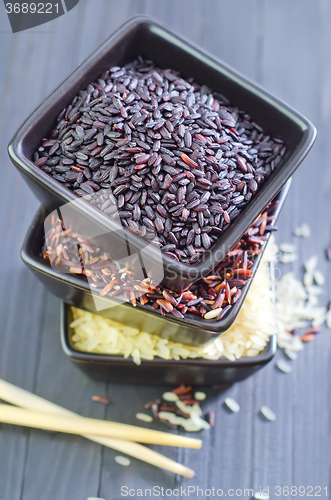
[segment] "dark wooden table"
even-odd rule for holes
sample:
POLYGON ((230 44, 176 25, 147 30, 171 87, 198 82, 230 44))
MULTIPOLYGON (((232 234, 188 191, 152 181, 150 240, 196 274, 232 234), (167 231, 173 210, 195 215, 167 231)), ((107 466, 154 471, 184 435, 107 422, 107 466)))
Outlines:
MULTIPOLYGON (((330 150, 331 108, 331 4, 326 0, 121 0, 81 0, 78 6, 64 16, 43 26, 13 35, 3 5, 0 6, 0 156, 1 160, 0 231, 0 319, 0 377, 83 415, 135 423, 135 411, 142 410, 145 402, 160 393, 163 388, 122 386, 93 382, 66 360, 59 343, 59 301, 47 292, 20 260, 20 246, 38 203, 8 159, 6 148, 11 136, 29 112, 108 36, 127 19, 138 13, 146 13, 164 22, 259 83, 310 118, 318 130, 318 138, 312 151, 294 176, 292 187, 279 221, 278 241, 292 241, 299 244, 299 261, 286 267, 300 274, 303 261, 313 253, 319 255, 319 267, 327 276, 326 292, 321 301, 326 303, 330 294, 330 264, 325 260, 324 249, 331 240, 331 163, 330 150), (312 238, 303 241, 293 237, 293 228, 305 221, 312 227, 312 238), (90 400, 94 394, 107 395, 115 403, 107 408, 90 400)), ((222 488, 226 494, 228 489, 270 487, 270 498, 277 498, 275 486, 310 486, 322 488, 321 495, 325 498, 324 486, 331 490, 330 477, 330 367, 331 345, 330 331, 325 329, 304 350, 293 364, 293 372, 287 376, 277 370, 274 360, 260 372, 207 401, 205 408, 216 412, 216 425, 210 432, 202 431, 203 447, 201 451, 179 451, 163 448, 161 452, 197 470, 194 480, 183 479, 133 459, 130 467, 124 468, 114 462, 116 453, 81 438, 29 430, 2 425, 0 429, 0 500, 83 500, 92 495, 108 500, 121 498, 121 485, 137 489, 157 486, 171 489, 178 487, 222 488), (223 405, 225 396, 233 396, 242 405, 239 414, 228 413, 223 405), (269 405, 278 416, 275 422, 265 422, 258 415, 262 405, 269 405)))

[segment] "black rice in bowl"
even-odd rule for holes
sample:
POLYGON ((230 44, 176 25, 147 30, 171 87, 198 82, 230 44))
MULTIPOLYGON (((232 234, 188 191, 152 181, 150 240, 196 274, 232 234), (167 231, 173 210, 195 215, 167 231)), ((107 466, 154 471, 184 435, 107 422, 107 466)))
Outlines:
POLYGON ((223 97, 204 86, 200 86, 191 79, 185 80, 174 70, 157 68, 154 63, 139 58, 123 67, 112 67, 77 95, 69 106, 61 112, 49 138, 45 138, 34 156, 35 164, 77 195, 85 198, 110 217, 119 219, 125 228, 149 241, 156 241, 164 253, 183 263, 190 264, 197 262, 204 251, 210 249, 220 234, 224 232, 250 201, 264 181, 277 166, 286 150, 283 141, 269 136, 245 112, 234 107, 223 97))

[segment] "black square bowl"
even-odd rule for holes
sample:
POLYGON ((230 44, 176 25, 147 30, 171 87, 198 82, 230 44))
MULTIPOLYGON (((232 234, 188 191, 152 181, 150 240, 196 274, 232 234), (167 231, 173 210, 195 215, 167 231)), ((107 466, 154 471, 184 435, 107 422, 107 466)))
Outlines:
MULTIPOLYGON (((178 291, 211 272, 218 262, 222 260, 268 203, 273 199, 301 162, 314 142, 316 134, 314 126, 300 114, 222 62, 153 20, 143 17, 136 17, 125 24, 67 78, 31 115, 17 132, 9 145, 10 158, 44 206, 51 211, 60 206, 78 199, 74 193, 33 164, 33 153, 39 147, 42 140, 52 129, 58 115, 71 101, 79 90, 85 89, 89 82, 93 81, 103 72, 112 66, 125 64, 140 55, 155 62, 159 67, 177 69, 184 78, 193 77, 197 83, 206 85, 225 96, 234 105, 250 114, 255 121, 261 125, 267 134, 284 140, 287 150, 282 160, 238 217, 220 237, 210 250, 205 252, 196 264, 188 265, 176 261, 167 255, 163 255, 164 276, 162 284, 168 288, 178 291)), ((112 233, 111 239, 121 238, 116 232, 117 224, 81 197, 78 210, 90 223, 99 224, 101 233, 112 233)), ((138 252, 147 244, 141 238, 128 232, 127 236, 131 248, 138 252)), ((158 249, 151 249, 149 257, 152 263, 159 263, 159 254, 158 249)))
POLYGON ((257 357, 243 357, 233 362, 223 357, 218 360, 197 359, 175 360, 167 360, 157 357, 152 360, 142 360, 141 365, 136 365, 131 358, 125 358, 121 356, 82 352, 74 348, 71 341, 72 333, 70 326, 72 315, 71 307, 61 301, 60 318, 60 332, 62 348, 67 357, 79 368, 88 375, 96 379, 109 381, 116 383, 158 385, 168 384, 177 386, 181 384, 220 387, 239 381, 251 375, 268 363, 273 357, 277 349, 276 335, 272 335, 266 347, 257 357))
MULTIPOLYGON (((41 257, 41 253, 44 243, 44 221, 48 214, 45 208, 41 207, 37 213, 28 231, 21 250, 22 259, 49 291, 69 304, 115 320, 128 325, 136 327, 149 333, 157 333, 161 331, 173 341, 191 345, 202 345, 212 340, 228 329, 236 318, 243 303, 262 257, 262 252, 256 256, 252 268, 253 274, 251 279, 243 287, 241 296, 226 316, 219 321, 200 318, 193 314, 186 314, 183 319, 177 319, 169 312, 164 318, 159 311, 147 304, 143 306, 138 302, 135 308, 130 302, 118 303, 115 298, 106 297, 98 297, 98 303, 99 309, 96 308, 94 298, 87 280, 83 275, 66 274, 52 267, 48 261, 41 257)), ((279 201, 273 213, 276 218, 271 224, 275 224, 288 192, 291 180, 289 180, 275 199, 279 201)), ((264 251, 267 241, 261 247, 264 251)), ((269 239, 270 233, 265 233, 269 239)))

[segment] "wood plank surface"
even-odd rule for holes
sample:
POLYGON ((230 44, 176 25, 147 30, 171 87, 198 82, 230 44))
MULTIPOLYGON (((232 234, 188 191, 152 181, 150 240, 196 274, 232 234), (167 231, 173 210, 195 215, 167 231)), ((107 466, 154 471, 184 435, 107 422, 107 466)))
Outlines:
MULTIPOLYGON (((4 8, 0 4, 0 153, 2 180, 0 184, 1 233, 0 258, 0 377, 85 416, 136 423, 135 412, 142 411, 145 402, 158 396, 166 387, 114 385, 92 380, 70 363, 62 352, 59 337, 59 300, 49 294, 21 262, 19 252, 25 233, 39 204, 10 162, 6 149, 10 138, 28 114, 122 23, 139 13, 147 14, 163 22, 256 81, 311 119, 318 129, 318 137, 315 145, 294 176, 291 190, 280 217, 277 241, 293 242, 298 245, 299 260, 293 264, 279 266, 283 272, 292 270, 300 276, 303 262, 312 254, 319 255, 319 267, 327 277, 322 304, 331 297, 331 271, 323 250, 331 241, 331 161, 329 133, 331 126, 331 62, 329 54, 331 43, 331 4, 326 0, 192 0, 80 0, 79 4, 67 14, 45 25, 13 35, 4 8), (293 235, 293 229, 305 221, 313 228, 310 239, 299 239, 293 235), (92 395, 106 395, 114 402, 108 408, 91 400, 92 395)), ((84 500, 91 496, 114 500, 121 499, 121 486, 144 489, 156 486, 171 489, 190 486, 228 490, 270 488, 270 498, 276 498, 275 486, 320 486, 322 498, 326 498, 324 487, 330 488, 330 414, 331 402, 330 379, 331 344, 330 331, 324 328, 313 343, 307 345, 293 365, 293 373, 285 375, 275 367, 276 359, 284 357, 282 352, 262 371, 222 392, 210 389, 204 411, 211 409, 216 413, 216 425, 212 430, 199 433, 203 440, 202 451, 154 447, 166 455, 194 469, 197 475, 193 480, 183 479, 133 459, 130 467, 122 467, 113 460, 117 453, 81 438, 2 425, 0 431, 0 500, 84 500), (226 396, 234 397, 242 407, 238 414, 229 413, 223 404, 226 396), (262 404, 271 407, 278 417, 275 422, 264 421, 259 413, 262 404)), ((154 423, 153 428, 164 429, 163 425, 154 423)), ((195 491, 189 497, 199 498, 195 491)))

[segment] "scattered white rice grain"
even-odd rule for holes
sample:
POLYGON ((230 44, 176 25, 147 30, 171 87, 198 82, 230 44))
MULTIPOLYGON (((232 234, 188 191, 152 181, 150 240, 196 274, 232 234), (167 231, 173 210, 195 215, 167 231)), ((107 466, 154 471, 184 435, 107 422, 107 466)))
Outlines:
POLYGON ((311 229, 309 225, 305 223, 303 223, 301 227, 301 233, 304 238, 309 238, 311 234, 311 229))
POLYGON ((288 357, 292 360, 296 360, 298 356, 297 352, 293 351, 289 349, 285 348, 284 352, 287 356, 288 357))
MULTIPOLYGON (((323 282, 324 276, 316 268, 318 261, 318 257, 314 255, 305 261, 305 271, 303 282, 296 278, 293 273, 288 273, 284 275, 275 283, 276 293, 276 307, 278 315, 278 327, 277 342, 279 347, 285 350, 285 354, 291 359, 296 359, 298 351, 303 349, 303 344, 299 335, 295 335, 290 333, 300 328, 316 327, 322 325, 328 318, 327 312, 325 307, 319 307, 318 296, 324 291, 318 284, 323 282), (315 273, 317 274, 316 286, 314 284, 315 273)), ((331 316, 329 320, 331 326, 331 316)))
POLYGON ((294 244, 288 243, 281 243, 279 246, 279 248, 282 252, 287 253, 293 252, 294 253, 296 252, 297 248, 294 244))
POLYGON ((201 430, 202 429, 209 430, 211 426, 210 425, 207 421, 199 417, 197 414, 193 413, 191 414, 191 418, 187 420, 192 420, 192 421, 196 426, 198 428, 201 430))
POLYGON ((227 397, 229 398, 226 398, 224 402, 225 402, 226 406, 233 412, 236 413, 240 411, 240 406, 233 398, 227 397))
POLYGON ((318 257, 315 255, 314 255, 310 257, 310 258, 306 260, 304 264, 305 268, 308 273, 312 273, 315 271, 318 261, 318 257))
POLYGON ((115 456, 114 460, 120 465, 125 466, 129 466, 131 463, 131 461, 126 457, 119 455, 117 456, 115 456))
POLYGON ((262 406, 260 411, 265 418, 270 421, 274 421, 276 420, 276 416, 275 414, 270 408, 266 406, 262 406))
POLYGON ((306 238, 310 237, 311 233, 311 231, 310 226, 306 223, 302 223, 301 225, 294 230, 294 234, 297 236, 306 238))
POLYGON ((326 320, 327 316, 326 317, 327 312, 325 311, 324 311, 319 314, 316 315, 312 322, 312 327, 318 327, 322 325, 326 320))
POLYGON ((200 419, 201 423, 201 427, 206 430, 208 430, 212 427, 211 426, 206 420, 202 419, 200 419))
POLYGON ((153 417, 150 415, 143 413, 136 413, 135 417, 139 420, 146 422, 151 422, 153 421, 153 417))
POLYGON ((206 394, 203 392, 202 392, 199 391, 194 393, 194 399, 198 401, 202 401, 206 399, 206 394))
POLYGON ((179 425, 183 427, 184 427, 185 423, 188 419, 187 419, 183 417, 177 416, 175 414, 173 415, 175 416, 168 421, 175 425, 179 425))
POLYGON ((321 288, 321 286, 312 285, 307 287, 306 286, 308 295, 312 295, 317 296, 322 294, 323 292, 323 288, 321 288))
POLYGON ((184 429, 188 432, 196 432, 201 430, 201 429, 200 425, 196 425, 192 419, 186 419, 184 424, 183 422, 183 425, 184 429))
POLYGON ((162 419, 170 421, 175 417, 176 417, 175 413, 170 412, 166 411, 161 411, 158 413, 158 417, 162 419))
POLYGON ((165 392, 162 396, 162 398, 166 401, 177 401, 179 399, 177 394, 176 394, 172 392, 165 392))
POLYGON ((177 400, 175 403, 178 408, 184 413, 190 414, 189 413, 191 412, 191 407, 187 405, 184 404, 181 400, 177 400))
POLYGON ((194 412, 192 412, 190 418, 192 422, 193 422, 196 427, 202 428, 201 425, 201 420, 202 420, 199 415, 198 415, 194 412))
POLYGON ((195 403, 195 404, 191 406, 191 413, 194 413, 198 415, 198 416, 202 416, 202 411, 200 406, 198 405, 200 404, 195 403))
POLYGON ((314 278, 313 274, 310 272, 306 272, 304 275, 303 282, 306 288, 312 286, 314 278))
POLYGON ((283 371, 285 373, 290 373, 292 370, 292 366, 288 363, 285 361, 281 359, 280 358, 277 362, 277 366, 279 370, 283 371))
POLYGON ((292 263, 296 261, 297 259, 297 254, 293 253, 283 253, 280 257, 280 261, 285 264, 292 263))
POLYGON ((269 500, 270 498, 271 497, 267 494, 265 494, 259 491, 260 492, 255 492, 254 494, 254 498, 257 500, 269 500))
POLYGON ((317 285, 322 286, 325 284, 325 277, 323 273, 319 270, 315 270, 313 275, 315 280, 317 284, 317 285))
POLYGON ((328 328, 331 329, 331 309, 327 311, 326 316, 326 323, 328 328))

